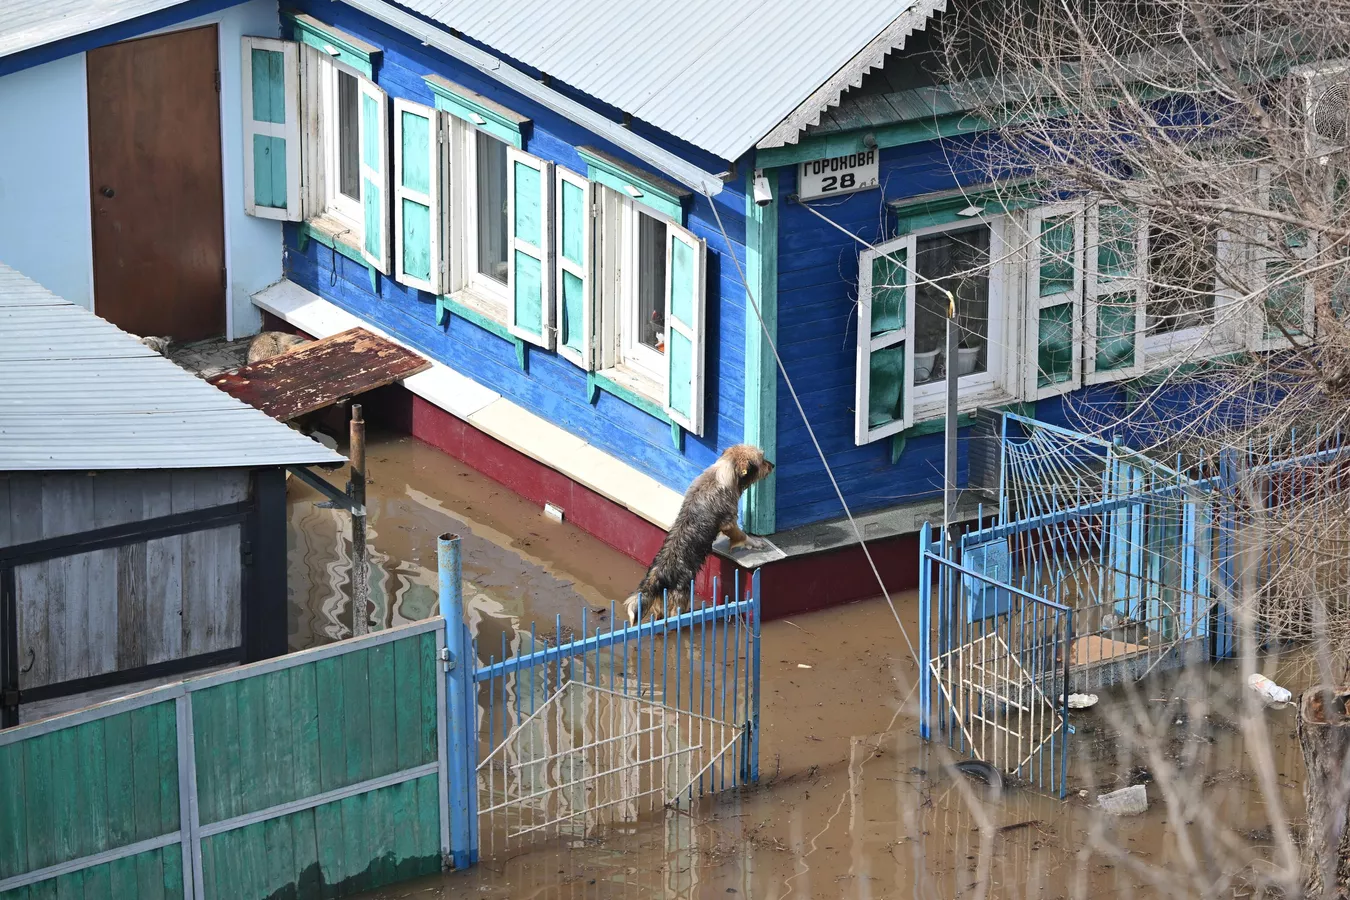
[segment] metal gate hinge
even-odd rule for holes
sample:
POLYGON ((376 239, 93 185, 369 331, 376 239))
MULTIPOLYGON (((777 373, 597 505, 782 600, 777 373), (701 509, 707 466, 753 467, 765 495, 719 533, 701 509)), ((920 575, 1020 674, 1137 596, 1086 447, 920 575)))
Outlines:
POLYGON ((454 670, 455 666, 455 662, 449 648, 441 648, 440 653, 440 660, 446 665, 446 671, 454 670))
POLYGON ((0 706, 12 707, 20 705, 20 692, 16 689, 7 689, 0 692, 0 706))

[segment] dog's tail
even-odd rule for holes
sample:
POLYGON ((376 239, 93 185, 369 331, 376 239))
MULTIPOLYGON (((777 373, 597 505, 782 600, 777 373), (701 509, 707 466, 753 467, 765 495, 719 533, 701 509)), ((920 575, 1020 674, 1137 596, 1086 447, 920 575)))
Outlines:
POLYGON ((626 612, 628 624, 631 626, 638 624, 642 616, 646 611, 643 605, 641 592, 635 592, 626 599, 624 605, 626 612))

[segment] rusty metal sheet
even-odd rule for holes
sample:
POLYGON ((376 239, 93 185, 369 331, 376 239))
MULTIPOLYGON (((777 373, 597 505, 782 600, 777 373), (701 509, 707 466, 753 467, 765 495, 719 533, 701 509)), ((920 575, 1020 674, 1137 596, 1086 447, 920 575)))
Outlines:
POLYGON ((418 373, 430 367, 430 362, 406 348, 358 327, 294 349, 258 363, 213 377, 208 381, 225 392, 281 421, 286 421, 418 373))

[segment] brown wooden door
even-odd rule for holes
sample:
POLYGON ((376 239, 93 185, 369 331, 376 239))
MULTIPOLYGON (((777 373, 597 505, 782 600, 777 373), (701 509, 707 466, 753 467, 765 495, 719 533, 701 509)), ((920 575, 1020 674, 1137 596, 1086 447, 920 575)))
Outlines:
POLYGON ((217 35, 215 25, 105 46, 87 54, 95 313, 130 332, 187 341, 222 335, 225 327, 225 273, 217 35))

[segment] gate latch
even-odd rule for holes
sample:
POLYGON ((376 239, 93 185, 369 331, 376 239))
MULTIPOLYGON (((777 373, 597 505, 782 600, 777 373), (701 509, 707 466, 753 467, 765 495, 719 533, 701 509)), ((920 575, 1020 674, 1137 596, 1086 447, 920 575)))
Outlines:
POLYGON ((20 701, 20 692, 16 689, 5 689, 0 692, 0 706, 9 707, 18 706, 20 701))
POLYGON ((449 671, 453 670, 455 666, 455 662, 448 647, 443 647, 440 651, 440 660, 445 664, 445 671, 449 671))

